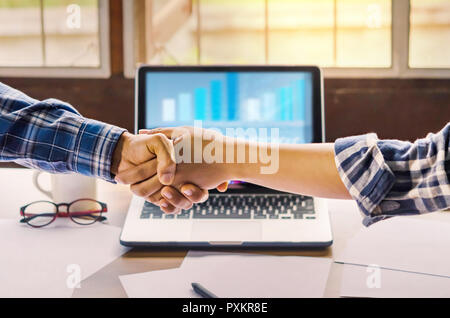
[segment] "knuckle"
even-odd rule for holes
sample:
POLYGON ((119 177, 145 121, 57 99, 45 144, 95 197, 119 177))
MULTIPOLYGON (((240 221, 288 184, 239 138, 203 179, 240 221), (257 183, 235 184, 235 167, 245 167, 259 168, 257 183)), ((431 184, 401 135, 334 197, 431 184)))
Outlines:
POLYGON ((176 208, 173 206, 169 204, 168 206, 163 208, 163 211, 167 213, 174 213, 172 212, 176 211, 176 208))
POLYGON ((178 204, 176 205, 180 208, 187 209, 190 204, 191 206, 191 202, 188 200, 184 198, 180 198, 178 204))
POLYGON ((171 196, 173 197, 169 200, 168 201, 172 204, 178 207, 184 206, 185 203, 180 197, 176 196, 171 196))
POLYGON ((160 194, 161 193, 157 193, 153 194, 149 196, 149 200, 151 200, 155 202, 159 202, 162 198, 160 194))
POLYGON ((131 191, 136 195, 140 197, 150 197, 153 193, 151 189, 147 186, 143 185, 138 185, 140 186, 131 187, 131 191))
POLYGON ((161 133, 158 133, 154 135, 154 138, 156 142, 160 145, 164 145, 165 143, 165 139, 166 139, 165 135, 161 133))
POLYGON ((204 193, 202 196, 201 196, 199 200, 200 200, 200 203, 206 202, 209 198, 209 192, 204 193))
POLYGON ((152 170, 155 169, 153 162, 151 162, 143 165, 142 164, 138 171, 138 173, 140 180, 138 181, 143 181, 141 180, 146 179, 150 180, 150 178, 157 172, 152 170))
POLYGON ((197 201, 199 201, 203 199, 204 198, 204 194, 203 192, 198 190, 199 189, 195 189, 193 192, 193 193, 192 197, 197 201))
POLYGON ((136 195, 137 196, 141 197, 146 196, 143 194, 145 194, 142 189, 142 187, 136 186, 131 186, 130 188, 132 193, 136 195))
POLYGON ((189 200, 193 203, 200 203, 202 199, 202 196, 197 193, 194 193, 193 195, 189 197, 189 200))
POLYGON ((127 176, 121 175, 116 175, 116 182, 120 184, 127 185, 133 184, 132 183, 127 176))
POLYGON ((146 169, 141 167, 139 167, 136 172, 136 175, 140 178, 144 177, 146 172, 146 169))

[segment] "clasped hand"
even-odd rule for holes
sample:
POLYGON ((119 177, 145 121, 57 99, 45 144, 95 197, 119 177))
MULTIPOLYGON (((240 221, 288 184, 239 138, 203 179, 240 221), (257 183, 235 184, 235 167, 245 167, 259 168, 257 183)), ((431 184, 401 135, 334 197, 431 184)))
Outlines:
POLYGON ((216 188, 222 192, 226 191, 228 184, 228 175, 220 170, 210 166, 205 170, 202 164, 194 166, 196 164, 186 165, 182 164, 177 166, 174 145, 184 138, 192 138, 188 129, 178 130, 168 128, 166 129, 148 130, 140 131, 139 135, 124 133, 121 137, 113 154, 111 166, 111 171, 118 183, 130 185, 131 191, 136 195, 144 198, 149 202, 159 206, 165 213, 178 213, 182 210, 190 209, 193 204, 203 202, 208 199, 208 189, 216 188))

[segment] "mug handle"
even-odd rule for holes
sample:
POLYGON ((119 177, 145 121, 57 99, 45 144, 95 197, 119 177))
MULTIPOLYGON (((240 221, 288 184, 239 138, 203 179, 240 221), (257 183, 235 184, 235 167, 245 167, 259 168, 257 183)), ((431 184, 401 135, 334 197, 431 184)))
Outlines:
POLYGON ((40 171, 35 171, 33 174, 33 183, 36 188, 41 192, 46 195, 51 199, 52 199, 52 195, 51 191, 48 191, 42 188, 39 183, 39 177, 42 172, 40 171))

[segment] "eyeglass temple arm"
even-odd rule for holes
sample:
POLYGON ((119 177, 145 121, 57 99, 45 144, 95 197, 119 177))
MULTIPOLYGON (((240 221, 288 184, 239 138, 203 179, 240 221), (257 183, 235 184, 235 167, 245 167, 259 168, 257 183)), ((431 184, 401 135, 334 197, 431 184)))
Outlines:
MULTIPOLYGON (((27 218, 25 214, 24 217, 21 221, 20 219, 20 223, 26 223, 38 217, 54 217, 54 213, 49 213, 45 214, 45 213, 43 214, 34 215, 27 218)), ((92 214, 97 212, 92 212, 90 213, 86 212, 84 213, 80 213, 76 215, 79 216, 91 216, 92 214)), ((102 216, 98 218, 98 221, 103 221, 107 220, 107 217, 103 216, 102 216)))
POLYGON ((24 217, 21 221, 20 219, 20 223, 26 223, 36 218, 37 217, 54 217, 55 214, 53 213, 44 213, 42 214, 35 215, 27 217, 26 218, 26 214, 23 214, 23 218, 24 217))

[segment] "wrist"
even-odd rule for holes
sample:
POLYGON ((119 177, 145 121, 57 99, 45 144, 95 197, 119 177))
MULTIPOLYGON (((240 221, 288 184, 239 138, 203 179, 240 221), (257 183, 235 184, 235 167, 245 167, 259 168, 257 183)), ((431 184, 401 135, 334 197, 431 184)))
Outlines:
POLYGON ((221 163, 223 164, 219 164, 219 169, 223 170, 222 171, 223 179, 226 180, 239 180, 241 177, 241 175, 239 171, 239 168, 237 168, 238 164, 234 163, 221 163))
POLYGON ((114 175, 118 174, 120 165, 124 160, 126 158, 126 154, 131 138, 131 134, 127 132, 124 132, 119 139, 114 150, 111 163, 111 173, 114 175))
POLYGON ((248 141, 241 139, 235 139, 230 142, 228 139, 228 147, 233 147, 233 155, 232 162, 228 161, 231 159, 227 158, 226 163, 223 164, 224 168, 223 169, 227 177, 227 180, 240 180, 244 181, 248 176, 252 174, 253 166, 257 165, 248 162, 250 149, 250 145, 248 141), (242 152, 245 155, 242 159, 242 152))

